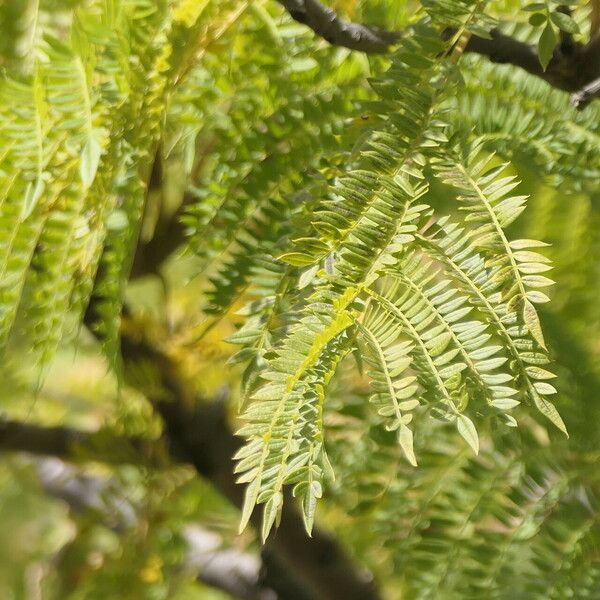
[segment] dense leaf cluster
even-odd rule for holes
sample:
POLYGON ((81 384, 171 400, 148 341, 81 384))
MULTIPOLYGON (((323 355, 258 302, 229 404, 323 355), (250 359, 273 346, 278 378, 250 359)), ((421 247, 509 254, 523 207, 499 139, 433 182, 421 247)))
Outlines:
MULTIPOLYGON (((19 62, 0 82, 0 345, 20 352, 24 343, 43 367, 48 365, 61 341, 76 336, 83 321, 95 331, 118 372, 118 323, 137 242, 152 235, 155 187, 176 206, 187 233, 185 249, 207 286, 202 321, 189 335, 197 345, 220 320, 234 318, 238 328, 228 341, 238 346, 229 364, 243 365, 239 435, 245 439, 233 467, 246 491, 241 530, 261 504, 263 540, 278 522, 288 485, 301 508, 310 535, 320 497, 349 513, 356 528, 343 536, 351 547, 365 549, 365 559, 413 598, 517 598, 596 598, 600 584, 597 478, 591 471, 598 428, 585 417, 580 391, 569 379, 577 365, 594 361, 594 340, 588 340, 586 329, 600 326, 597 299, 597 183, 600 166, 597 109, 576 113, 561 94, 524 74, 461 55, 470 35, 485 35, 512 11, 512 2, 426 0, 402 17, 406 32, 389 57, 370 58, 327 46, 265 2, 174 0, 95 0, 72 9, 48 12, 21 35, 33 41, 32 60, 19 62), (549 422, 566 434, 568 429, 553 402, 555 371, 565 383, 561 412, 574 439, 571 454, 564 454, 565 439, 545 427, 549 422), (549 303, 551 257, 557 264, 557 301, 549 303)), ((513 32, 539 38, 540 61, 549 63, 559 30, 578 36, 580 23, 550 4, 527 10, 513 32)), ((372 11, 394 26, 395 10, 376 2, 372 11)))

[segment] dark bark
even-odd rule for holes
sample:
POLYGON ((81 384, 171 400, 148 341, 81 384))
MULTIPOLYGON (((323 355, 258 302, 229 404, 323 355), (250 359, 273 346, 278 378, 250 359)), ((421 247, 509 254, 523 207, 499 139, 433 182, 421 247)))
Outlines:
POLYGON ((388 51, 390 46, 399 41, 401 36, 400 32, 387 31, 376 27, 345 21, 338 17, 335 11, 325 6, 316 0, 278 0, 295 20, 306 25, 313 30, 316 34, 332 44, 369 53, 384 53, 388 51))
POLYGON ((109 464, 141 464, 152 466, 164 465, 164 459, 161 460, 161 445, 151 440, 119 436, 108 430, 93 431, 84 431, 66 427, 47 427, 25 422, 9 420, 0 420, 0 451, 21 451, 36 455, 52 456, 73 461, 79 460, 103 462, 109 464))
MULTIPOLYGON (((536 47, 494 30, 490 39, 472 35, 469 39, 464 51, 487 57, 491 62, 512 65, 542 79, 557 89, 572 93, 572 104, 578 108, 583 108, 592 100, 600 96, 600 37, 597 33, 587 44, 575 43, 570 35, 563 35, 546 70, 543 70, 538 58, 536 47)), ((295 20, 306 25, 318 35, 332 44, 368 53, 379 54, 388 52, 393 44, 399 42, 403 32, 389 31, 372 26, 345 21, 338 17, 334 11, 315 0, 277 0, 295 20)))

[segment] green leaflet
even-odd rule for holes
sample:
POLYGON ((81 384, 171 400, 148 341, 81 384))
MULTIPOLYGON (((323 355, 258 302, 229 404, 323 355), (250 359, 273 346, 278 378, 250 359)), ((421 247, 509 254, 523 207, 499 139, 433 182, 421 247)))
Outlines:
POLYGON ((312 527, 316 500, 321 492, 323 433, 320 423, 326 382, 334 375, 337 362, 330 353, 334 345, 355 346, 355 354, 367 364, 372 390, 371 400, 388 431, 393 431, 409 463, 416 465, 412 426, 419 421, 422 404, 429 405, 433 416, 454 424, 475 454, 480 449, 476 423, 479 413, 496 416, 509 428, 518 423, 509 412, 519 407, 523 396, 561 427, 526 368, 546 364, 545 343, 534 304, 549 300, 539 289, 553 283, 545 275, 549 261, 534 249, 544 244, 528 239, 509 241, 503 230, 524 211, 526 196, 511 194, 518 183, 484 151, 481 140, 448 136, 449 127, 438 108, 452 88, 453 69, 442 59, 439 37, 429 29, 417 27, 415 35, 403 41, 386 75, 371 83, 379 98, 374 105, 384 124, 359 140, 357 165, 335 178, 329 194, 317 204, 310 221, 311 233, 298 235, 285 251, 272 254, 288 265, 286 289, 278 291, 233 339, 259 351, 239 354, 237 360, 250 359, 249 369, 268 383, 256 386, 239 433, 247 437, 248 449, 237 456, 241 482, 251 482, 244 509, 244 525, 255 503, 265 504, 266 536, 274 522, 274 497, 286 482, 295 484, 294 493, 302 498, 306 528, 312 527), (450 226, 426 203, 416 203, 429 192, 428 168, 444 183, 456 188, 465 209, 465 230, 450 226), (272 305, 302 307, 286 313, 280 337, 265 355, 269 358, 258 368, 257 356, 263 355, 264 339, 275 340, 274 331, 265 338, 255 325, 263 310, 268 323, 272 305))
POLYGON ((80 164, 80 174, 82 182, 85 188, 89 188, 93 182, 97 172, 102 152, 102 148, 96 136, 92 133, 89 136, 85 142, 82 152, 80 164))
POLYGON ((472 421, 465 415, 462 414, 457 416, 456 423, 458 431, 472 449, 475 454, 479 454, 479 438, 475 427, 472 421))
POLYGON ((419 400, 413 397, 418 388, 414 383, 416 376, 400 377, 409 365, 411 360, 409 354, 411 347, 407 342, 397 343, 396 337, 389 328, 385 312, 371 309, 367 313, 363 322, 359 327, 371 352, 364 357, 371 367, 369 373, 374 391, 370 401, 378 406, 378 414, 387 418, 386 429, 398 432, 398 440, 407 459, 413 466, 417 465, 413 445, 413 434, 407 426, 412 418, 410 411, 419 405, 419 400))
POLYGON ((442 157, 436 167, 439 177, 459 190, 459 200, 465 203, 464 210, 468 213, 464 221, 478 223, 472 234, 472 242, 487 254, 487 264, 500 267, 494 277, 503 281, 502 294, 509 304, 519 310, 523 321, 541 347, 546 348, 536 310, 527 297, 527 292, 523 278, 524 274, 540 273, 549 270, 548 259, 537 253, 513 249, 504 232, 504 228, 517 218, 524 208, 525 196, 507 196, 517 184, 512 177, 500 177, 506 166, 487 168, 492 157, 481 153, 481 143, 476 141, 468 152, 468 156, 463 159, 458 156, 442 157))
MULTIPOLYGON (((241 528, 248 523, 256 504, 263 504, 262 539, 266 539, 281 514, 284 486, 292 485, 308 532, 313 527, 317 504, 333 471, 325 449, 325 418, 332 381, 344 357, 351 352, 364 361, 371 388, 369 408, 377 420, 378 455, 392 437, 394 458, 403 453, 409 464, 429 464, 431 435, 447 436, 428 416, 446 423, 477 453, 490 416, 511 428, 530 403, 565 432, 564 423, 548 397, 554 394, 545 339, 535 305, 547 302, 549 262, 536 239, 509 239, 505 231, 526 209, 526 197, 514 192, 518 180, 487 149, 496 149, 504 161, 507 148, 527 144, 562 181, 598 182, 597 139, 585 118, 569 116, 553 98, 547 108, 534 81, 517 79, 517 89, 502 85, 497 70, 481 69, 482 90, 472 65, 456 68, 439 33, 448 27, 462 31, 483 34, 490 24, 482 16, 480 2, 422 2, 427 14, 400 43, 387 71, 362 88, 365 60, 329 48, 274 18, 270 6, 250 7, 248 18, 217 50, 201 49, 203 62, 180 74, 191 40, 211 37, 199 19, 210 3, 95 0, 79 10, 74 40, 46 38, 47 59, 30 82, 3 81, 0 133, 9 161, 0 174, 0 340, 8 339, 18 310, 24 306, 33 342, 46 363, 64 337, 69 310, 79 319, 92 295, 96 311, 94 327, 115 367, 122 302, 157 148, 161 147, 160 163, 184 163, 186 214, 184 220, 203 275, 211 283, 205 312, 219 319, 242 299, 246 304, 238 313, 244 325, 228 340, 242 346, 230 364, 245 364, 241 434, 247 441, 235 458, 240 483, 247 484, 241 528), (464 218, 460 226, 452 224, 443 213, 448 205, 464 218), (354 99, 360 100, 362 117, 354 119, 354 99), (223 67, 222 48, 228 48, 229 64, 223 67), (122 44, 134 28, 130 48, 122 44), (23 289, 36 290, 25 302, 23 289)), ((452 547, 431 594, 439 596, 461 551, 452 547)), ((474 462, 475 495, 465 505, 476 505, 493 484, 474 462)), ((467 537, 467 525, 455 535, 467 537)))
POLYGON ((546 70, 558 41, 553 25, 548 21, 540 36, 538 44, 538 51, 539 59, 543 69, 546 70))
POLYGON ((347 309, 358 293, 357 289, 350 288, 334 301, 326 314, 313 313, 309 304, 304 318, 296 325, 261 376, 268 382, 255 392, 243 418, 248 422, 257 424, 242 427, 238 434, 248 436, 251 443, 235 456, 239 461, 235 471, 245 473, 240 477, 239 482, 250 482, 245 498, 241 528, 245 527, 256 503, 265 503, 265 516, 269 522, 263 521, 263 539, 267 536, 275 520, 276 513, 281 510, 281 504, 273 500, 274 495, 280 494, 284 483, 296 483, 294 494, 303 496, 305 524, 309 532, 313 522, 317 487, 322 474, 322 406, 324 399, 324 389, 344 353, 339 345, 344 343, 343 333, 354 321, 347 309), (261 402, 272 401, 272 405, 263 411, 261 402))
POLYGON ((179 64, 167 64, 172 43, 185 46, 186 35, 195 40, 196 21, 189 15, 189 26, 172 27, 171 18, 183 2, 151 7, 142 0, 96 0, 77 9, 76 19, 61 11, 62 27, 44 24, 55 19, 40 17, 40 43, 31 66, 32 76, 11 78, 11 74, 0 82, 0 141, 3 148, 0 213, 0 289, 0 344, 3 348, 11 337, 16 313, 21 313, 28 341, 42 367, 52 359, 60 341, 76 335, 90 298, 94 296, 93 326, 111 358, 116 357, 119 317, 123 294, 144 201, 149 168, 164 119, 167 82, 179 64), (110 216, 118 210, 127 216, 128 227, 112 228, 110 216))
MULTIPOLYGON (((486 261, 471 246, 471 239, 466 230, 442 219, 436 232, 420 237, 419 241, 424 250, 444 264, 448 274, 471 298, 471 302, 481 310, 495 332, 503 342, 512 359, 508 363, 513 374, 499 379, 497 383, 487 377, 488 382, 501 392, 500 399, 511 395, 504 395, 505 386, 496 384, 508 382, 513 378, 521 382, 520 391, 531 404, 537 407, 560 429, 564 431, 564 424, 553 408, 541 402, 533 380, 539 378, 553 378, 553 374, 541 368, 528 365, 533 364, 547 364, 549 360, 543 351, 529 352, 525 350, 535 348, 534 342, 527 342, 526 338, 534 335, 529 327, 518 326, 519 316, 513 304, 506 300, 500 290, 506 283, 493 275, 499 268, 497 264, 490 271, 486 266, 486 261)), ((542 243, 529 240, 517 240, 512 247, 519 248, 540 246, 542 243)), ((542 280, 541 284, 550 285, 552 280, 542 280)), ((495 407, 500 408, 496 402, 495 407)))

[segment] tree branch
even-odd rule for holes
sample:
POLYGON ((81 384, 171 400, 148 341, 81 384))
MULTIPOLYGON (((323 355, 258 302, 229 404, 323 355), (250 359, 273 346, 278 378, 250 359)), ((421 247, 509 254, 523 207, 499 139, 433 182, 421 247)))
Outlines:
POLYGON ((311 28, 316 34, 332 44, 364 52, 377 54, 386 53, 391 45, 399 41, 401 33, 388 31, 372 26, 348 22, 339 18, 333 9, 326 7, 317 0, 277 0, 289 13, 293 19, 311 28))
POLYGON ((66 427, 47 427, 23 422, 8 420, 0 420, 0 451, 18 451, 38 455, 52 456, 71 461, 92 460, 109 464, 143 464, 153 466, 165 466, 165 461, 159 457, 163 453, 159 443, 148 439, 117 436, 109 430, 84 431, 66 427))
POLYGON ((590 0, 591 7, 590 20, 590 29, 592 36, 596 34, 600 28, 600 0, 590 0))
POLYGON ((581 90, 573 94, 571 98, 571 101, 574 107, 580 110, 584 108, 593 100, 600 97, 600 77, 582 88, 581 90))
MULTIPOLYGON (((187 192, 182 199, 181 205, 171 214, 165 216, 161 214, 151 238, 146 241, 140 240, 135 253, 130 274, 130 280, 152 274, 157 274, 163 264, 185 241, 186 228, 181 219, 187 207, 196 199, 187 192)), ((155 155, 148 185, 147 196, 162 193, 162 182, 163 174, 161 153, 160 148, 155 155)))
MULTIPOLYGON (((584 45, 573 42, 570 38, 563 36, 546 71, 542 69, 535 46, 520 41, 497 30, 492 30, 490 39, 472 35, 465 48, 465 52, 477 54, 488 58, 491 62, 512 65, 542 79, 557 89, 573 93, 572 103, 578 108, 582 108, 599 94, 594 86, 596 79, 600 78, 600 35, 593 36, 589 43, 584 45)), ((317 0, 277 0, 295 20, 306 25, 318 35, 332 44, 368 53, 379 54, 389 51, 390 47, 401 39, 403 33, 395 31, 389 31, 372 26, 345 21, 338 17, 335 12, 317 0)), ((444 34, 449 37, 454 31, 448 29, 444 34)))

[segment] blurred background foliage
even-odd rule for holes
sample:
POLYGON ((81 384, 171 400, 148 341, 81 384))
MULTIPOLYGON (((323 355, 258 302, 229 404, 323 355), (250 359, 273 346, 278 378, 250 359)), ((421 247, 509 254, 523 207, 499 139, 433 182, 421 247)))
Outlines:
MULTIPOLYGON (((600 415, 600 244, 598 177, 600 172, 599 115, 595 106, 576 114, 563 94, 509 67, 491 66, 483 59, 467 56, 461 66, 464 79, 454 117, 483 136, 487 148, 512 161, 511 169, 522 181, 519 189, 531 196, 528 208, 514 227, 515 236, 545 240, 554 265, 552 300, 541 316, 558 375, 559 407, 571 436, 568 441, 524 413, 518 417, 529 426, 512 434, 491 429, 482 434, 482 453, 476 458, 442 427, 434 427, 418 440, 419 469, 414 470, 403 461, 394 439, 368 409, 366 380, 349 361, 334 381, 326 409, 327 446, 337 479, 328 484, 318 520, 337 534, 351 555, 373 573, 385 598, 555 598, 600 599, 600 534, 598 518, 600 415)), ((237 349, 223 341, 243 319, 237 312, 256 291, 250 279, 260 271, 259 257, 280 247, 301 217, 300 202, 317 197, 352 158, 370 125, 360 105, 372 98, 366 79, 383 71, 389 60, 328 46, 269 0, 151 1, 13 0, 0 4, 0 68, 15 82, 29 82, 38 52, 43 63, 47 35, 67 44, 75 16, 82 21, 120 4, 136 4, 140 21, 159 10, 199 13, 192 29, 198 44, 186 53, 189 31, 172 36, 172 54, 181 60, 169 86, 156 163, 145 165, 160 175, 148 194, 139 243, 151 245, 175 215, 187 227, 186 243, 152 274, 134 260, 133 277, 126 287, 127 326, 156 342, 176 367, 192 398, 226 398, 231 422, 235 424, 243 369, 226 363, 237 349), (286 214, 274 226, 269 214, 286 214)), ((159 447, 157 468, 151 464, 107 465, 84 453, 72 467, 55 459, 5 452, 0 463, 0 597, 4 599, 224 599, 230 596, 203 581, 189 555, 189 538, 198 527, 217 549, 232 549, 257 557, 261 551, 253 530, 237 536, 239 512, 189 466, 172 465, 159 447), (70 494, 78 483, 94 490, 92 505, 78 506, 70 494)), ((77 320, 84 307, 74 292, 54 341, 56 358, 31 347, 24 324, 28 306, 18 308, 12 341, 0 367, 0 400, 4 420, 144 437, 162 444, 163 424, 147 397, 161 393, 157 372, 143 365, 123 385, 112 355, 77 320), (46 373, 39 386, 40 361, 46 373)), ((412 22, 416 1, 339 0, 330 4, 351 19, 399 30, 412 22)), ((517 0, 490 1, 488 11, 525 40, 538 36, 517 0)), ((97 234, 110 240, 131 217, 117 199, 107 209, 97 234)), ((432 185, 428 199, 435 207, 453 203, 432 185)), ((585 36, 589 8, 581 1, 575 14, 585 36)))

